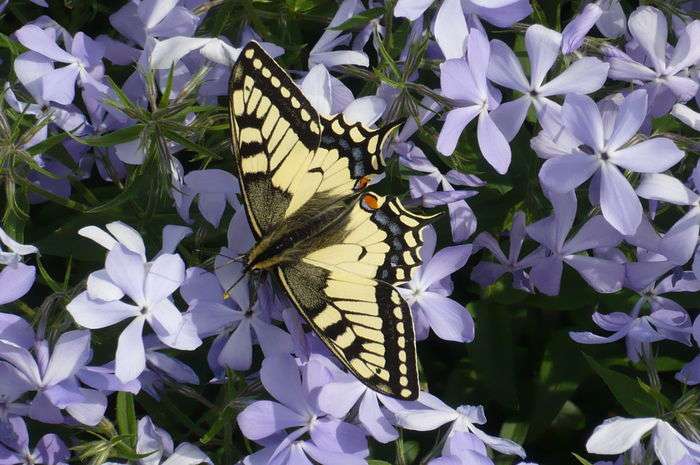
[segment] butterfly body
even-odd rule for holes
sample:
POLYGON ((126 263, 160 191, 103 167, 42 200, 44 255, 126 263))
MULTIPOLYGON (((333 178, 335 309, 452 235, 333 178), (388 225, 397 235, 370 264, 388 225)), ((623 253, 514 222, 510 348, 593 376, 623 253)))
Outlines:
POLYGON ((370 191, 369 180, 384 169, 380 150, 392 127, 370 129, 359 123, 348 123, 342 115, 324 116, 318 114, 284 70, 256 42, 250 42, 243 50, 232 71, 229 104, 232 143, 244 205, 256 242, 245 258, 247 272, 274 274, 300 314, 330 350, 350 372, 372 389, 401 399, 416 399, 419 391, 415 342, 411 312, 394 285, 409 280, 420 264, 421 229, 431 217, 410 212, 396 197, 382 196, 370 191))

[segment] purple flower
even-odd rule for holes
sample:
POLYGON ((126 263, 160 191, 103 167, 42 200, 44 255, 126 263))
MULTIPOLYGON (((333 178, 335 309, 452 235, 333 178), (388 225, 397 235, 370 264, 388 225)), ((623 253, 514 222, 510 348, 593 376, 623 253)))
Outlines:
POLYGON ((687 385, 692 386, 700 384, 700 355, 698 355, 689 362, 683 366, 681 370, 675 375, 675 379, 687 385))
POLYGON ((364 8, 359 0, 344 0, 339 7, 328 27, 314 46, 309 53, 308 65, 310 69, 317 64, 322 64, 328 68, 343 65, 348 65, 369 66, 369 58, 364 52, 357 50, 335 50, 340 46, 350 44, 352 34, 333 29, 332 28, 340 25, 352 17, 364 10, 364 8))
POLYGON ((310 463, 308 457, 324 465, 335 465, 339 463, 358 464, 366 463, 364 459, 368 454, 367 441, 361 428, 328 415, 319 408, 316 394, 321 386, 331 381, 330 373, 326 367, 329 361, 316 355, 303 368, 301 378, 296 360, 289 356, 268 357, 263 361, 260 376, 263 385, 276 401, 263 400, 254 402, 239 414, 237 421, 242 433, 248 438, 262 444, 266 447, 244 459, 244 464, 286 463, 290 465, 301 465, 310 463), (308 434, 309 439, 301 439, 308 434))
POLYGON ((491 252, 498 263, 487 261, 481 261, 472 269, 471 279, 484 287, 492 284, 504 274, 510 272, 513 276, 513 287, 528 292, 532 292, 532 285, 525 269, 529 267, 536 258, 541 255, 541 251, 536 251, 521 260, 519 256, 526 235, 525 214, 519 210, 513 217, 511 230, 509 235, 510 243, 508 257, 504 254, 497 240, 489 232, 482 232, 475 239, 473 244, 475 248, 486 248, 491 252))
MULTIPOLYGON (((0 357, 11 365, 2 365, 5 376, 12 380, 15 392, 37 392, 29 404, 28 414, 31 418, 47 423, 60 423, 64 421, 60 410, 64 409, 79 422, 94 426, 101 420, 107 405, 107 398, 101 393, 91 389, 81 388, 75 376, 87 363, 93 354, 90 348, 90 331, 70 331, 61 335, 51 351, 46 340, 38 340, 30 346, 21 345, 16 342, 27 343, 29 339, 14 342, 0 339, 0 357), (33 348, 34 356, 28 349, 33 348)), ((11 403, 14 396, 10 395, 7 402, 11 403)))
POLYGON ((580 252, 596 248, 614 247, 621 242, 621 236, 600 214, 588 220, 572 238, 567 240, 575 219, 576 211, 576 197, 572 190, 567 194, 548 193, 554 208, 554 214, 530 225, 526 229, 529 236, 543 246, 547 252, 533 261, 530 277, 533 285, 546 295, 558 295, 564 263, 574 268, 586 282, 599 292, 606 293, 616 292, 621 289, 624 277, 624 265, 605 259, 580 254, 580 252))
POLYGON ((624 145, 633 138, 642 124, 646 115, 647 99, 645 90, 637 90, 626 96, 619 107, 608 100, 600 109, 589 97, 570 93, 566 98, 561 114, 563 125, 580 143, 570 154, 548 159, 542 166, 539 177, 544 187, 559 193, 571 191, 593 176, 595 186, 600 186, 600 201, 603 217, 622 234, 633 235, 641 221, 642 207, 633 188, 622 174, 619 168, 641 173, 659 173, 678 163, 685 156, 670 139, 658 137, 630 145, 624 145))
POLYGON ((224 300, 224 292, 215 275, 198 268, 189 268, 187 272, 187 278, 181 290, 184 299, 189 303, 193 321, 201 338, 217 334, 209 353, 210 364, 215 373, 220 373, 225 367, 237 370, 248 370, 252 365, 254 336, 266 356, 278 354, 290 354, 292 346, 289 335, 269 321, 269 308, 273 303, 273 295, 270 287, 261 285, 258 289, 257 301, 251 305, 247 287, 238 290, 234 295, 235 305, 229 300, 224 300))
POLYGON ((178 5, 179 1, 167 0, 136 0, 128 2, 120 9, 109 17, 112 27, 124 36, 143 47, 149 37, 167 38, 177 36, 193 36, 201 18, 190 11, 186 6, 178 5))
POLYGON ((37 26, 29 24, 16 31, 15 35, 20 43, 36 54, 30 56, 25 53, 17 58, 15 62, 31 61, 35 58, 37 53, 41 58, 40 63, 60 62, 68 64, 60 68, 53 69, 40 77, 41 81, 42 99, 46 101, 53 101, 60 104, 69 105, 74 100, 76 79, 80 82, 82 86, 89 86, 106 91, 107 87, 100 82, 103 76, 104 70, 101 59, 104 53, 104 47, 83 33, 79 31, 72 40, 72 44, 65 44, 70 47, 70 53, 60 48, 56 43, 52 33, 37 26))
MULTIPOLYGON (((608 59, 611 66, 609 76, 613 79, 632 82, 646 82, 650 96, 650 108, 660 98, 665 98, 662 93, 666 90, 670 90, 677 100, 686 101, 694 97, 698 90, 698 83, 685 76, 686 69, 700 60, 700 20, 689 23, 670 52, 667 42, 667 19, 662 12, 652 6, 641 6, 630 15, 628 25, 630 33, 645 55, 645 60, 650 66, 641 63, 619 51, 608 59)), ((665 113, 671 107, 665 105, 651 113, 658 115, 665 113)))
POLYGON ((488 70, 488 78, 495 83, 524 94, 515 100, 502 104, 491 114, 508 141, 515 137, 523 122, 531 105, 540 113, 545 105, 557 105, 550 97, 571 93, 588 94, 596 91, 601 88, 607 77, 609 65, 596 58, 586 57, 575 61, 558 76, 544 84, 545 78, 558 57, 562 38, 560 33, 538 25, 531 25, 525 33, 525 43, 531 67, 529 82, 526 77, 520 61, 510 47, 500 40, 491 40, 491 57, 488 70))
MULTIPOLYGON (((138 233, 130 235, 126 225, 112 223, 108 226, 128 237, 130 247, 119 243, 113 244, 107 256, 105 269, 91 274, 88 280, 88 289, 69 302, 67 308, 77 323, 91 329, 103 328, 127 319, 132 320, 121 334, 117 345, 115 373, 123 383, 137 378, 145 368, 146 356, 142 336, 144 326, 147 321, 160 340, 168 346, 182 350, 192 350, 200 345, 202 341, 197 337, 196 329, 189 318, 184 318, 169 297, 184 281, 186 267, 178 254, 162 253, 151 264, 145 261, 145 249, 138 233), (133 304, 120 300, 125 296, 129 297, 133 304)), ((102 232, 102 241, 117 241, 102 232)), ((92 227, 91 233, 101 232, 98 228, 92 227)))
POLYGON ((696 131, 700 131, 700 113, 697 112, 689 108, 688 106, 680 104, 675 104, 671 110, 671 114, 688 126, 696 131))
POLYGON ((172 193, 180 217, 187 223, 193 223, 189 211, 192 204, 196 197, 201 215, 214 227, 217 228, 227 203, 234 208, 238 204, 236 195, 239 191, 236 178, 229 172, 217 169, 191 171, 185 176, 183 185, 172 188, 172 193))
POLYGON ((393 416, 386 409, 396 412, 396 406, 399 402, 370 389, 355 377, 338 369, 334 375, 334 379, 320 388, 318 395, 318 402, 320 409, 337 418, 345 418, 353 408, 357 406, 357 420, 373 438, 382 443, 386 443, 396 440, 399 434, 392 424, 393 416))
POLYGON ((37 442, 33 451, 29 447, 29 434, 25 423, 20 417, 16 417, 10 420, 12 431, 12 441, 9 441, 1 439, 5 446, 0 443, 0 462, 4 465, 32 465, 36 464, 49 465, 65 465, 70 458, 70 451, 62 440, 55 434, 46 434, 37 442))
MULTIPOLYGON (((506 27, 530 15, 532 11, 529 1, 525 0, 501 0, 497 1, 475 0, 463 0, 462 5, 463 10, 462 14, 471 14, 480 17, 494 25, 500 27, 506 27)), ((418 19, 433 2, 433 0, 399 0, 394 9, 394 14, 398 17, 405 17, 412 21, 418 19)))
POLYGON ((685 438, 666 421, 655 418, 639 418, 631 419, 615 417, 607 420, 596 428, 586 443, 586 448, 589 453, 612 455, 613 454, 621 454, 631 449, 640 442, 645 434, 651 432, 651 443, 657 458, 662 465, 678 465, 688 456, 696 461, 700 460, 700 445, 685 438))
POLYGON ((474 196, 478 192, 471 190, 455 190, 454 186, 481 187, 486 183, 474 175, 468 175, 457 170, 451 170, 444 174, 429 161, 421 149, 409 142, 402 142, 394 145, 394 149, 400 156, 400 162, 411 169, 426 174, 409 176, 410 195, 415 199, 421 199, 424 206, 428 208, 446 204, 450 218, 450 224, 453 241, 460 242, 467 240, 476 229, 477 221, 475 214, 464 199, 474 196))
POLYGON ((0 243, 10 250, 5 252, 0 245, 0 265, 5 265, 0 272, 0 305, 6 304, 14 301, 24 296, 29 290, 35 281, 36 269, 34 266, 26 265, 21 262, 23 256, 38 253, 38 249, 33 246, 20 244, 13 239, 0 227, 0 243))
MULTIPOLYGON (((667 232, 659 252, 680 265, 685 264, 691 257, 695 249, 700 231, 700 196, 677 179, 669 175, 661 174, 649 174, 644 177, 637 189, 638 195, 646 199, 667 202, 672 204, 690 207, 687 213, 667 232), (679 239, 684 239, 680 243, 679 239)), ((700 185, 700 165, 695 168, 691 177, 692 183, 696 191, 700 185)))
POLYGON ((490 48, 485 34, 477 29, 472 29, 468 39, 468 62, 463 59, 448 60, 440 65, 442 94, 455 101, 458 107, 448 112, 437 142, 437 149, 444 155, 451 155, 456 147, 460 134, 471 121, 478 116, 477 135, 479 146, 483 156, 500 174, 504 174, 510 165, 511 153, 507 140, 491 118, 490 112, 498 106, 498 100, 494 98, 487 84, 486 75, 490 53, 490 48))
MULTIPOLYGON (((469 441, 469 447, 461 447, 456 443, 446 443, 447 450, 443 449, 443 454, 450 455, 450 451, 461 448, 481 451, 482 449, 472 442, 476 439, 484 445, 504 454, 526 457, 522 447, 516 443, 507 439, 491 436, 487 434, 476 426, 486 424, 486 418, 482 406, 463 405, 455 409, 445 404, 437 398, 425 392, 421 392, 415 407, 410 406, 396 413, 398 424, 405 428, 417 431, 429 431, 447 424, 451 425, 447 436, 454 441, 469 441)), ((475 461, 478 465, 484 462, 475 461)))
POLYGON ((567 24, 562 32, 562 53, 567 54, 572 53, 580 47, 591 28, 595 25, 603 35, 609 38, 617 37, 625 33, 625 15, 620 4, 619 0, 598 0, 586 5, 581 13, 575 17, 567 24))
POLYGON ((471 342, 474 337, 474 323, 470 314, 463 305, 447 297, 452 291, 452 283, 448 276, 464 266, 471 252, 471 245, 462 245, 446 247, 435 254, 436 234, 432 226, 424 229, 424 242, 421 252, 423 262, 409 282, 397 288, 411 307, 417 340, 427 338, 429 328, 433 330, 437 336, 443 339, 460 342, 471 342))
POLYGON ((458 431, 453 431, 447 435, 444 445, 442 449, 442 456, 430 461, 428 465, 494 465, 493 461, 489 456, 485 444, 477 436, 470 432, 458 431))

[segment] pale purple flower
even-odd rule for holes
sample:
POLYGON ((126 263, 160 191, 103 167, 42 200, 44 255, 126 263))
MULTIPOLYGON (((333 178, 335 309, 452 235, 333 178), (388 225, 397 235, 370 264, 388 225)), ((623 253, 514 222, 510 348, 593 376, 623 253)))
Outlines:
POLYGON ((467 240, 477 228, 477 218, 465 199, 478 194, 473 190, 456 190, 454 186, 465 187, 482 187, 486 183, 476 176, 466 174, 457 170, 451 170, 444 174, 431 163, 420 148, 409 142, 400 142, 393 145, 394 149, 400 156, 400 162, 411 169, 426 174, 420 175, 413 175, 409 177, 409 187, 411 196, 415 199, 420 199, 425 207, 429 208, 446 204, 448 210, 453 241, 460 242, 467 240))
POLYGON ((0 227, 0 243, 10 250, 5 251, 0 245, 0 265, 4 265, 0 273, 0 305, 6 304, 14 301, 22 297, 29 291, 35 280, 36 272, 36 267, 22 263, 22 257, 40 252, 35 246, 21 244, 13 239, 0 227))
POLYGON ((25 423, 19 416, 11 419, 13 441, 1 440, 4 445, 0 443, 0 462, 4 465, 33 465, 37 464, 48 465, 66 465, 70 457, 70 452, 68 448, 58 435, 54 434, 46 434, 38 440, 34 449, 30 449, 29 444, 29 434, 25 423))
POLYGON ((486 445, 477 436, 470 432, 460 431, 451 431, 446 438, 445 443, 442 449, 442 456, 432 460, 427 464, 432 465, 494 465, 493 459, 489 457, 486 445))
POLYGON ((66 44, 66 48, 70 47, 70 53, 62 49, 57 45, 55 36, 51 31, 42 29, 36 25, 28 24, 16 31, 15 35, 20 43, 35 53, 31 55, 24 54, 18 57, 16 61, 33 61, 37 54, 41 57, 38 65, 55 62, 67 64, 65 66, 51 70, 39 77, 41 84, 41 96, 44 101, 53 101, 60 104, 69 105, 74 101, 76 79, 83 87, 88 86, 98 89, 106 90, 107 86, 99 82, 103 77, 104 67, 101 60, 104 53, 104 47, 80 31, 72 39, 71 44, 66 44))
POLYGON ((480 150, 485 159, 502 175, 506 172, 510 164, 511 152, 506 138, 494 122, 490 114, 498 105, 498 99, 494 98, 487 82, 486 76, 490 53, 489 44, 484 32, 473 28, 468 37, 468 62, 463 59, 448 60, 440 65, 442 94, 455 101, 456 107, 448 112, 437 142, 437 150, 445 155, 451 155, 455 149, 460 135, 468 124, 478 116, 477 135, 480 150))
POLYGON ((612 38, 618 37, 626 32, 625 15, 620 4, 619 0, 598 0, 589 3, 583 8, 582 12, 572 19, 564 28, 562 32, 562 53, 567 54, 572 53, 580 47, 591 28, 595 25, 598 29, 605 37, 612 38))
POLYGON ((371 436, 381 443, 386 443, 396 440, 399 434, 392 424, 393 416, 386 409, 392 410, 396 401, 367 387, 354 376, 348 373, 342 372, 338 369, 333 380, 320 388, 318 395, 318 402, 320 409, 337 418, 345 418, 353 408, 357 407, 357 420, 371 436))
POLYGON ((495 83, 523 94, 515 100, 503 103, 493 112, 492 116, 507 139, 511 140, 515 136, 522 125, 532 104, 539 114, 546 105, 558 105, 550 97, 572 93, 587 94, 594 92, 602 87, 607 77, 609 65, 596 58, 585 57, 575 61, 559 75, 545 83, 544 80, 558 57, 562 38, 560 33, 536 24, 529 27, 525 34, 525 43, 530 63, 530 79, 527 79, 519 60, 509 46, 497 39, 491 41, 491 57, 488 70, 488 78, 495 83))
POLYGON ((309 463, 309 456, 323 465, 335 465, 339 463, 358 464, 366 463, 364 459, 369 453, 365 436, 361 428, 328 415, 319 408, 316 394, 321 386, 331 381, 330 372, 325 368, 329 361, 314 355, 302 369, 302 377, 294 357, 286 356, 267 357, 263 362, 260 374, 262 384, 276 401, 263 400, 254 402, 239 414, 237 420, 240 430, 248 438, 262 444, 266 447, 243 460, 245 464, 283 463, 291 465, 301 465, 309 463), (303 439, 307 434, 310 439, 303 439))
MULTIPOLYGON (((662 93, 666 90, 670 90, 677 100, 686 101, 694 97, 698 90, 698 83, 685 75, 687 68, 697 63, 700 58, 700 20, 687 24, 675 47, 667 45, 668 32, 667 19, 662 12, 652 6, 641 6, 631 14, 628 21, 629 32, 643 52, 648 66, 619 51, 609 57, 610 68, 609 77, 614 79, 632 82, 646 82, 650 98, 650 105, 655 104, 658 98, 663 98, 662 93)), ((664 105, 662 109, 652 112, 663 114, 671 108, 664 105)))
MULTIPOLYGON (((188 384, 195 385, 199 384, 199 379, 197 375, 191 367, 174 357, 164 352, 170 347, 160 342, 156 335, 148 335, 144 337, 144 343, 146 363, 146 367, 137 379, 126 384, 137 383, 141 388, 154 398, 160 400, 160 392, 164 389, 166 381, 173 381, 180 384, 188 384)), ((190 318, 190 314, 185 314, 184 318, 190 318)))
POLYGON ((270 322, 269 309, 272 305, 273 295, 270 286, 259 285, 255 304, 251 304, 248 287, 238 288, 233 295, 233 301, 224 299, 224 291, 215 275, 198 268, 189 268, 187 272, 187 278, 181 289, 182 297, 189 303, 193 322, 197 329, 200 337, 217 336, 212 345, 209 353, 210 365, 215 373, 219 373, 226 368, 237 370, 249 370, 252 365, 254 340, 258 343, 266 356, 290 353, 292 348, 291 340, 288 334, 270 322))
POLYGON ((519 258, 522 246, 526 236, 525 214, 519 210, 513 217, 511 230, 509 234, 510 243, 507 257, 503 252, 497 240, 489 232, 482 232, 475 239, 472 245, 476 248, 487 248, 498 262, 481 261, 472 269, 471 279, 484 287, 492 284, 505 273, 511 273, 513 277, 513 287, 528 292, 533 291, 526 269, 532 265, 534 259, 541 255, 541 250, 532 253, 522 259, 519 258))
POLYGON ((75 375, 86 365, 92 355, 89 331, 69 331, 60 336, 51 351, 47 341, 43 340, 32 341, 32 346, 25 346, 28 340, 12 341, 0 339, 0 357, 11 365, 12 369, 8 371, 8 366, 3 364, 5 375, 13 379, 15 392, 37 392, 29 403, 27 414, 32 418, 47 423, 62 423, 64 419, 60 410, 64 409, 79 422, 94 426, 101 420, 107 405, 107 398, 98 391, 80 387, 75 375))
POLYGON ((326 67, 322 64, 315 64, 299 83, 300 88, 311 104, 321 115, 334 115, 341 112, 349 124, 360 122, 367 126, 372 126, 382 115, 387 107, 386 102, 383 98, 372 95, 362 97, 355 99, 351 90, 338 79, 331 75, 326 67))
MULTIPOLYGON (((66 131, 73 131, 85 124, 86 118, 75 105, 62 105, 44 100, 42 96, 41 81, 40 77, 52 70, 51 64, 42 60, 32 61, 15 60, 14 65, 15 72, 36 103, 20 102, 7 81, 4 85, 5 100, 10 107, 20 113, 35 116, 38 121, 48 117, 57 126, 66 131)), ((26 146, 31 146, 47 138, 49 125, 45 125, 26 146)), ((29 54, 35 52, 25 52, 29 54)))
POLYGON ((688 106, 680 104, 675 104, 672 109, 671 112, 672 115, 685 124, 696 131, 700 131, 700 113, 689 108, 688 106))
MULTIPOLYGON (((77 323, 91 329, 103 328, 127 319, 132 320, 120 335, 116 353, 115 375, 124 383, 137 378, 145 368, 146 356, 142 334, 147 321, 160 340, 168 346, 182 350, 192 350, 201 344, 191 320, 183 316, 169 297, 184 281, 186 267, 178 254, 162 253, 152 262, 146 262, 143 241, 136 231, 121 223, 110 223, 107 227, 118 232, 129 245, 123 245, 96 227, 92 227, 87 231, 101 242, 108 250, 105 269, 92 273, 88 280, 87 290, 76 297, 66 307, 77 323), (134 304, 122 301, 123 296, 128 296, 134 304)), ((173 249, 181 237, 169 245, 164 240, 164 246, 173 249)))
POLYGON ((698 355, 689 362, 683 366, 681 370, 675 375, 675 379, 685 384, 690 386, 694 386, 700 384, 700 355, 698 355))
POLYGON ((201 18, 193 13, 185 6, 181 5, 175 0, 132 0, 125 3, 123 7, 109 17, 110 22, 114 29, 137 44, 143 47, 149 37, 166 38, 177 36, 193 36, 201 18))
POLYGON ((650 442, 657 458, 663 465, 679 465, 683 459, 688 456, 696 461, 700 460, 700 445, 685 438, 666 421, 655 418, 636 418, 632 419, 615 417, 607 420, 596 428, 586 443, 586 449, 590 453, 610 455, 623 453, 631 449, 640 442, 645 434, 651 432, 650 442))
POLYGON ((530 275, 531 281, 535 288, 547 295, 558 295, 564 263, 572 267, 598 292, 611 293, 621 289, 624 277, 624 265, 612 261, 580 253, 590 249, 614 247, 620 243, 622 237, 600 214, 588 220, 572 238, 567 240, 576 216, 576 196, 573 191, 566 194, 547 193, 554 208, 554 214, 529 225, 526 229, 529 236, 543 246, 547 252, 534 260, 530 275))
MULTIPOLYGON (((477 0, 462 0, 463 14, 468 14, 477 16, 498 27, 506 27, 530 15, 532 11, 529 1, 525 0, 501 0, 497 1, 477 0)), ((399 0, 394 9, 394 14, 398 17, 405 17, 412 21, 417 19, 422 16, 426 9, 434 3, 434 0, 399 0)))
POLYGON ((615 312, 608 314, 594 313, 592 319, 600 328, 613 333, 608 336, 600 336, 590 332, 569 332, 570 337, 575 341, 582 344, 603 344, 610 343, 625 339, 628 358, 637 363, 648 350, 651 343, 669 339, 687 343, 690 338, 690 322, 686 312, 675 309, 665 309, 661 308, 654 310, 648 315, 639 315, 645 300, 640 299, 635 305, 629 315, 623 312, 615 312))
POLYGON ((621 233, 628 235, 634 234, 642 219, 642 208, 636 193, 619 168, 641 173, 659 173, 678 163, 685 156, 670 139, 658 137, 630 145, 626 145, 636 134, 646 117, 647 99, 645 90, 637 90, 626 96, 619 106, 608 100, 600 109, 590 97, 576 94, 567 95, 561 114, 563 125, 580 143, 570 154, 549 158, 540 169, 539 177, 544 187, 559 193, 571 191, 593 176, 595 186, 599 186, 601 211, 606 220, 621 233))
POLYGON ((474 323, 471 315, 462 304, 448 298, 452 291, 452 283, 448 276, 464 266, 471 253, 471 245, 461 245, 446 247, 435 253, 437 237, 433 227, 427 227, 423 233, 424 242, 421 250, 421 254, 423 262, 410 280, 397 289, 411 307, 417 339, 425 339, 430 328, 442 339, 460 342, 471 342, 474 337, 474 323))
MULTIPOLYGON (((180 61, 184 56, 193 51, 198 50, 203 57, 212 62, 230 68, 237 60, 243 47, 235 47, 229 44, 227 40, 216 38, 198 38, 177 36, 156 43, 151 55, 150 64, 153 69, 168 69, 180 61)), ((264 42, 260 44, 271 56, 276 57, 284 53, 283 49, 271 43, 264 42)))
POLYGON ((664 243, 665 247, 658 251, 680 265, 687 262, 695 249, 700 231, 700 196, 696 192, 700 185, 700 164, 694 170, 691 176, 691 183, 696 191, 692 190, 677 179, 669 175, 663 174, 650 174, 645 176, 637 189, 638 195, 646 199, 667 202, 672 204, 690 207, 686 214, 670 228, 665 237, 669 237, 664 243), (684 242, 677 242, 682 238, 684 242))
POLYGON ((435 40, 442 52, 445 59, 461 59, 466 55, 470 27, 480 27, 472 20, 470 25, 468 25, 463 9, 462 4, 460 0, 444 0, 437 11, 432 29, 435 40))
POLYGON ((369 59, 367 55, 360 50, 337 50, 338 47, 350 45, 353 34, 333 29, 365 9, 359 0, 344 0, 340 5, 329 25, 318 40, 309 53, 308 64, 309 68, 313 68, 316 64, 322 64, 328 68, 343 65, 369 66, 369 59))
POLYGON ((239 192, 237 180, 230 172, 217 169, 207 169, 191 171, 185 175, 183 185, 174 187, 171 193, 175 201, 176 207, 180 216, 185 222, 190 223, 194 221, 190 216, 190 207, 196 198, 200 213, 208 223, 217 228, 227 204, 235 208, 238 203, 236 196, 239 192))
MULTIPOLYGON (((152 421, 150 417, 146 416, 139 420, 138 425, 136 450, 137 454, 146 455, 137 461, 138 465, 196 465, 205 464, 212 465, 212 462, 203 451, 193 444, 185 442, 180 444, 175 448, 171 437, 169 433, 163 429, 156 426, 152 421)), ((106 462, 105 465, 120 465, 113 462, 106 462)))
MULTIPOLYGON (((470 433, 485 445, 503 454, 516 455, 524 459, 525 453, 522 447, 513 441, 498 437, 490 436, 476 426, 486 424, 486 418, 482 406, 463 405, 455 409, 445 404, 436 397, 424 392, 420 392, 416 407, 411 406, 396 412, 397 421, 399 426, 416 431, 430 431, 444 425, 450 424, 448 436, 464 433, 470 433)), ((463 439, 471 440, 473 436, 461 435, 463 439)))

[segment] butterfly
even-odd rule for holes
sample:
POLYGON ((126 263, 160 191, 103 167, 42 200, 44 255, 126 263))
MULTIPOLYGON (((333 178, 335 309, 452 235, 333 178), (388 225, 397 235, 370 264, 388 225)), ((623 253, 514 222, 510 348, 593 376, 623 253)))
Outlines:
POLYGON ((349 124, 341 114, 331 116, 319 115, 290 77, 256 42, 250 42, 242 51, 232 70, 229 87, 229 107, 232 144, 244 206, 256 243, 244 258, 246 272, 269 273, 275 276, 295 307, 327 347, 351 373, 373 390, 401 399, 414 400, 419 394, 419 385, 414 330, 410 309, 393 285, 408 280, 421 262, 422 229, 432 217, 411 212, 395 197, 378 195, 367 188, 372 177, 382 172, 384 166, 381 151, 395 125, 373 130, 359 123, 349 124))

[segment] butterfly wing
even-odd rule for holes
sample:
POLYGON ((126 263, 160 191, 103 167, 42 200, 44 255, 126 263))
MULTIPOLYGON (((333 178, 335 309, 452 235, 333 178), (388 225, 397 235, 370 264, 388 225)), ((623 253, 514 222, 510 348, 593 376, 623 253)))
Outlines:
POLYGON ((349 195, 357 185, 358 180, 381 172, 383 164, 380 154, 381 148, 392 127, 372 130, 359 123, 350 124, 340 115, 321 118, 286 72, 255 42, 250 42, 243 50, 234 66, 230 82, 229 112, 233 150, 238 166, 238 173, 246 210, 254 233, 259 240, 277 224, 301 208, 314 194, 323 194, 330 198, 349 195))
POLYGON ((343 240, 311 252, 298 262, 278 268, 278 275, 296 307, 327 346, 356 377, 375 390, 401 399, 416 399, 419 391, 414 331, 410 309, 393 285, 410 277, 420 263, 419 249, 422 244, 421 230, 428 218, 406 210, 397 198, 381 197, 371 193, 366 195, 375 200, 373 208, 368 208, 363 200, 354 206, 344 227, 343 240))

